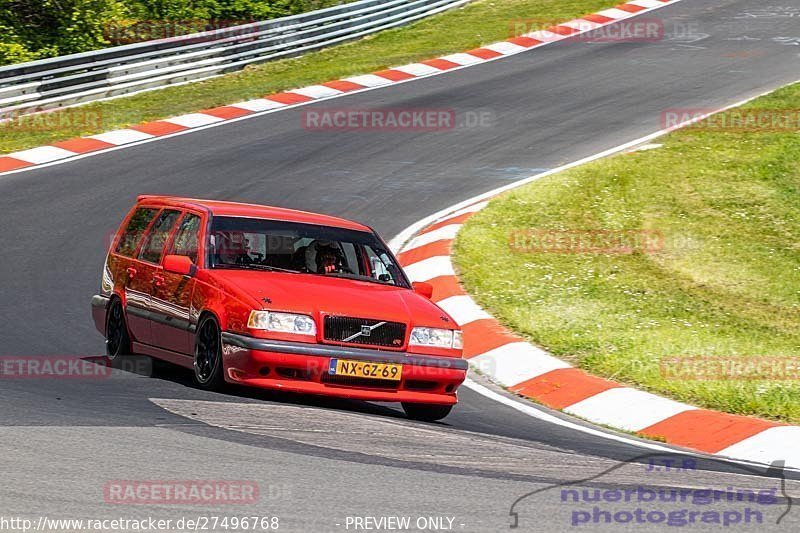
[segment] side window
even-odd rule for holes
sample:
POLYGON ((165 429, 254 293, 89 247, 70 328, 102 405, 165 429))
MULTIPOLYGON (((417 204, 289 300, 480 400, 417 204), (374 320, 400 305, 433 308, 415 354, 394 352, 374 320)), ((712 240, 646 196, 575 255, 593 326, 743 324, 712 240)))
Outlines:
POLYGON ((386 254, 382 254, 380 257, 370 246, 365 246, 364 248, 369 260, 372 272, 372 277, 380 281, 395 283, 396 273, 396 269, 386 254))
POLYGON ((150 208, 139 208, 134 213, 127 225, 116 247, 115 252, 125 256, 132 257, 136 249, 141 241, 145 231, 158 211, 158 209, 150 208))
POLYGON ((201 223, 201 218, 193 214, 187 214, 183 219, 177 231, 171 254, 189 256, 193 263, 197 264, 199 232, 201 223))
POLYGON ((170 210, 164 210, 159 216, 146 238, 138 257, 141 260, 158 264, 160 261, 165 244, 176 221, 181 212, 170 210))

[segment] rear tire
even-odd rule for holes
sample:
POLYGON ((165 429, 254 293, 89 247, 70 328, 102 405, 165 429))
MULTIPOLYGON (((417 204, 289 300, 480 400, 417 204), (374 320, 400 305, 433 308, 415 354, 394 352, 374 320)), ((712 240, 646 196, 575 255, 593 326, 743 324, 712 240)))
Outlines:
POLYGON ((107 311, 106 318, 106 332, 105 336, 106 354, 109 360, 114 360, 117 356, 131 355, 131 342, 126 323, 121 301, 115 298, 111 302, 107 311))
POLYGON ((414 403, 409 403, 403 402, 402 406, 408 418, 416 420, 431 422, 437 421, 443 419, 451 412, 453 405, 422 404, 414 403))
POLYGON ((220 329, 215 319, 207 314, 198 325, 195 342, 194 373, 195 382, 200 388, 208 390, 221 390, 225 385, 222 356, 220 329))

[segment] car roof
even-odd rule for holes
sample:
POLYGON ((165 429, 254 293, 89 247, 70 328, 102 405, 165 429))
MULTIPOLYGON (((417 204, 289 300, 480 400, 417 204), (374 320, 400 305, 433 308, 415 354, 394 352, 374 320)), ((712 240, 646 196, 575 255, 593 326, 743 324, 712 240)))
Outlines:
POLYGON ((137 202, 155 206, 167 206, 181 208, 199 208, 209 212, 215 216, 232 216, 261 218, 336 227, 371 232, 371 228, 365 225, 345 219, 332 216, 284 208, 237 202, 200 199, 171 196, 147 195, 141 195, 137 198, 137 202))

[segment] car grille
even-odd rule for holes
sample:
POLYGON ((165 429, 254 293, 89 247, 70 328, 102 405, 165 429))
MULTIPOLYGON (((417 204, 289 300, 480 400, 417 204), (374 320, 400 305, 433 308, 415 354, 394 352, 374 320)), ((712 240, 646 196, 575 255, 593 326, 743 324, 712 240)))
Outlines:
POLYGON ((398 389, 400 385, 399 381, 372 379, 350 376, 333 375, 325 373, 321 377, 321 382, 326 384, 364 388, 389 389, 398 389))
MULTIPOLYGON (((401 348, 405 342, 406 324, 394 322, 386 322, 380 326, 371 330, 369 336, 359 335, 346 342, 354 344, 389 347, 394 348, 401 348)), ((383 321, 378 320, 357 318, 352 317, 326 316, 324 320, 324 337, 325 341, 343 342, 350 337, 361 332, 363 326, 373 326, 383 321)))

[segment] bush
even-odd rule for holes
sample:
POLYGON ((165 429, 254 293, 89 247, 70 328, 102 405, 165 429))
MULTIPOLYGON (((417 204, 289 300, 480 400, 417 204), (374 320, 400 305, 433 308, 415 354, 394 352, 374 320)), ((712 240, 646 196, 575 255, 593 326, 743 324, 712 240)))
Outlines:
POLYGON ((124 15, 125 11, 123 3, 117 0, 0 0, 0 26, 4 30, 0 39, 0 46, 4 52, 3 59, 6 63, 87 51, 107 46, 108 42, 103 37, 103 26, 105 22, 124 15))
POLYGON ((341 3, 345 0, 0 0, 0 64, 23 62, 41 58, 82 52, 138 40, 175 35, 176 28, 181 34, 248 21, 262 20, 304 12, 341 3), (148 32, 125 30, 146 27, 148 32))
POLYGON ((21 41, 22 41, 16 33, 13 28, 0 24, 0 35, 4 36, 0 42, 0 64, 6 64, 30 61, 36 58, 36 54, 27 48, 21 41))

